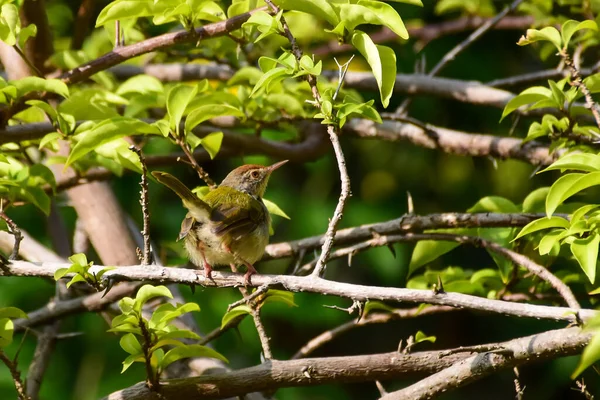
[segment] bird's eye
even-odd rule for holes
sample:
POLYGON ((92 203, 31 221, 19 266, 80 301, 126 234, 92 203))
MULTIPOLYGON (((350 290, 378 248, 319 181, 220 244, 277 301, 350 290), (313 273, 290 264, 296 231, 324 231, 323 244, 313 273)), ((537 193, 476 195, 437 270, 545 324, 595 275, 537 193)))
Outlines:
POLYGON ((257 179, 258 179, 260 175, 259 171, 255 170, 250 173, 250 174, 252 178, 257 179))

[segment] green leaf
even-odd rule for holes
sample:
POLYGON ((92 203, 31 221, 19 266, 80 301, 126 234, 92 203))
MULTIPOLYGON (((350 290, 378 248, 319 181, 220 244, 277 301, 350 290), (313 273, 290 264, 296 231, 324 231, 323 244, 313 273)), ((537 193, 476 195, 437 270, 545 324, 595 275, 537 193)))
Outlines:
POLYGON ((87 266, 88 264, 87 258, 85 254, 83 253, 78 253, 69 257, 68 260, 73 264, 84 266, 87 266))
POLYGON ((338 24, 340 20, 338 16, 329 1, 325 0, 274 0, 272 1, 282 9, 302 12, 310 14, 320 18, 328 22, 334 26, 338 24))
POLYGON ((1 9, 0 18, 0 39, 8 45, 13 47, 17 42, 17 37, 18 33, 21 23, 19 17, 19 12, 17 6, 14 4, 8 3, 10 4, 3 4, 1 9))
POLYGON ((262 199, 264 203, 266 205, 265 206, 269 212, 271 214, 280 216, 289 220, 290 218, 278 205, 264 198, 262 199))
MULTIPOLYGON (((414 248, 409 265, 409 276, 414 273, 417 269, 447 253, 460 245, 460 243, 445 241, 440 241, 427 240, 423 241, 419 241, 414 248)), ((476 234, 476 229, 468 229, 460 228, 458 229, 450 229, 429 231, 426 233, 448 233, 462 235, 476 234)))
POLYGON ((142 94, 160 93, 161 95, 164 91, 164 88, 162 82, 156 78, 152 76, 148 75, 136 75, 123 82, 116 91, 116 94, 120 96, 137 93, 142 94))
POLYGON ((19 48, 23 49, 26 43, 29 38, 37 36, 37 29, 36 25, 32 24, 31 24, 26 27, 20 29, 18 37, 18 44, 19 48))
POLYGON ((38 77, 30 76, 17 80, 8 82, 17 88, 19 97, 20 97, 29 92, 44 91, 55 93, 65 98, 69 98, 69 89, 65 83, 58 79, 45 79, 38 77))
POLYGON ((505 198, 498 196, 488 196, 479 200, 477 203, 467 210, 467 212, 472 213, 490 212, 499 213, 517 213, 521 210, 511 201, 505 198))
POLYGON ((29 201, 39 209, 46 215, 50 215, 50 198, 41 187, 22 187, 21 194, 29 201))
POLYGON ((140 288, 136 295, 135 302, 133 308, 135 311, 140 312, 144 304, 149 300, 156 297, 167 297, 172 299, 173 297, 170 291, 167 287, 163 286, 155 286, 147 284, 140 288))
POLYGON ((199 312, 200 308, 198 304, 194 303, 187 303, 178 307, 174 310, 166 313, 162 316, 158 322, 157 326, 164 326, 171 322, 173 319, 177 318, 182 315, 191 312, 199 312))
POLYGON ((85 276, 84 275, 76 274, 73 277, 66 285, 67 289, 68 288, 72 287, 70 286, 77 282, 87 282, 87 280, 85 276))
POLYGON ((586 153, 568 153, 540 172, 544 172, 552 170, 575 170, 591 172, 598 171, 600 170, 600 156, 596 154, 586 153))
POLYGON ((14 331, 14 323, 8 318, 0 318, 0 348, 6 347, 12 342, 14 331))
POLYGON ((280 290, 270 289, 264 296, 263 304, 270 302, 281 302, 286 304, 292 307, 297 307, 294 301, 294 293, 292 292, 284 291, 280 290))
POLYGON ((145 360, 143 355, 135 354, 137 355, 131 355, 126 358, 123 362, 123 367, 121 373, 125 372, 134 362, 144 362, 145 360))
POLYGON ((352 37, 352 43, 366 59, 371 68, 379 88, 381 100, 384 107, 387 107, 390 99, 392 95, 396 77, 396 59, 395 52, 388 47, 376 45, 366 33, 356 30, 352 37))
POLYGON ((560 51, 562 47, 562 40, 561 35, 556 28, 552 27, 545 27, 540 30, 534 29, 527 29, 526 36, 522 36, 516 45, 524 46, 538 41, 549 41, 555 46, 558 51, 560 51))
POLYGON ((69 269, 67 268, 58 268, 54 273, 54 279, 57 281, 62 278, 67 274, 69 269))
POLYGON ((221 329, 225 329, 223 328, 228 325, 231 321, 242 315, 247 315, 251 314, 252 311, 250 307, 246 305, 242 305, 235 307, 229 311, 223 316, 221 324, 221 329))
POLYGON ((596 275, 596 266, 598 257, 598 253, 600 241, 600 235, 594 233, 586 238, 573 240, 570 247, 573 254, 579 263, 584 272, 592 284, 594 284, 596 275))
POLYGON ((365 24, 381 25, 385 26, 395 33, 403 39, 408 39, 408 33, 400 16, 392 6, 383 2, 367 0, 359 0, 357 4, 347 4, 343 3, 337 4, 333 4, 339 11, 340 18, 346 28, 349 32, 353 32, 357 26, 365 24))
POLYGON ((578 221, 588 213, 593 210, 599 207, 600 207, 600 205, 594 204, 589 204, 583 206, 579 208, 571 214, 571 216, 570 221, 571 225, 575 225, 578 221))
POLYGON ((363 312, 363 316, 366 316, 375 311, 394 312, 394 308, 389 306, 384 303, 377 301, 368 300, 365 304, 363 312))
POLYGON ((237 108, 224 104, 206 104, 197 108, 188 115, 185 122, 185 132, 187 133, 192 131, 195 127, 201 123, 216 117, 227 116, 233 116, 241 118, 245 118, 245 114, 237 108))
POLYGON ((170 118, 170 127, 179 137, 179 127, 181 119, 189 103, 196 95, 199 87, 180 84, 170 90, 167 96, 167 102, 166 102, 168 114, 170 118))
POLYGON ((552 98, 552 91, 546 87, 538 86, 529 88, 523 91, 519 94, 511 99, 506 105, 504 109, 503 113, 501 117, 501 121, 509 114, 523 106, 527 105, 543 100, 552 98))
POLYGON ((590 29, 596 31, 599 29, 595 21, 591 20, 587 20, 580 22, 573 20, 568 20, 562 24, 561 33, 562 42, 564 47, 568 47, 572 35, 578 31, 585 29, 590 29))
POLYGON ((201 340, 202 338, 198 335, 192 331, 186 330, 175 329, 166 333, 161 333, 160 338, 163 339, 188 339, 201 340))
POLYGON ((278 82, 284 79, 288 76, 292 74, 293 70, 291 70, 285 67, 278 67, 270 70, 263 74, 252 90, 249 97, 252 97, 262 89, 263 89, 268 93, 270 85, 274 83, 278 82))
POLYGON ((418 343, 426 341, 433 343, 435 343, 436 339, 436 337, 434 336, 427 336, 424 332, 420 331, 418 331, 415 336, 415 344, 418 343))
POLYGON ((204 149, 208 152, 211 159, 214 159, 218 153, 221 147, 222 141, 224 136, 223 132, 213 132, 202 138, 200 143, 204 149))
POLYGON ((108 4, 99 14, 96 23, 96 27, 99 27, 111 22, 124 19, 137 17, 148 16, 152 15, 152 11, 153 1, 149 0, 118 0, 108 4))
POLYGON ((593 186, 600 185, 600 171, 584 174, 574 173, 565 175, 558 179, 552 186, 548 194, 546 201, 546 212, 548 216, 552 215, 558 206, 564 202, 565 200, 581 191, 593 186))
POLYGON ((132 355, 142 354, 143 350, 142 347, 136 336, 131 333, 129 333, 121 337, 120 341, 120 345, 123 350, 132 355))
POLYGON ((102 121, 90 130, 77 134, 79 140, 72 149, 65 165, 68 166, 93 150, 108 142, 125 137, 134 133, 155 134, 160 133, 157 127, 134 118, 120 117, 116 117, 102 121))
POLYGON ((24 318, 28 318, 27 314, 25 312, 18 308, 14 307, 3 307, 1 308, 0 309, 0 318, 7 318, 11 319, 24 318))
POLYGON ((524 226, 517 236, 512 240, 513 242, 522 237, 528 234, 538 231, 551 228, 563 228, 567 229, 570 225, 569 221, 561 217, 551 217, 547 218, 542 218, 531 222, 524 226))
POLYGON ((555 247, 558 243, 562 236, 565 231, 560 229, 556 229, 551 231, 545 235, 541 238, 539 243, 538 250, 540 255, 545 255, 549 254, 555 247))
POLYGON ((524 213, 542 212, 545 208, 544 204, 548 193, 550 189, 549 187, 543 187, 533 191, 524 199, 522 208, 524 213))
POLYGON ((578 365, 576 369, 571 376, 571 379, 576 379, 581 373, 600 359, 600 331, 596 331, 588 344, 583 351, 581 358, 578 365))
POLYGON ((176 361, 184 358, 199 357, 206 357, 218 359, 222 361, 227 363, 228 361, 225 357, 216 351, 208 347, 200 345, 186 345, 182 346, 176 347, 167 352, 164 357, 160 365, 160 369, 163 370, 171 364, 176 361))

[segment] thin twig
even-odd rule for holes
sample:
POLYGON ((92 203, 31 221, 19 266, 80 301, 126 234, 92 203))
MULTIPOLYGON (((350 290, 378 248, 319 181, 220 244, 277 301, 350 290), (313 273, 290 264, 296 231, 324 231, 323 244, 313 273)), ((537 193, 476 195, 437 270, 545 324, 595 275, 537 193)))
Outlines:
POLYGON ((11 253, 8 260, 13 260, 17 259, 19 252, 20 244, 23 238, 23 236, 20 230, 14 221, 6 214, 2 208, 2 201, 0 198, 0 218, 4 220, 8 227, 10 235, 11 233, 14 237, 14 245, 11 253))
POLYGON ((590 109, 592 113, 597 126, 600 128, 600 112, 597 104, 592 97, 591 93, 588 87, 584 84, 578 68, 577 67, 566 50, 567 49, 562 49, 559 53, 565 64, 570 69, 573 80, 572 85, 579 88, 582 92, 584 94, 586 106, 590 109))
MULTIPOLYGON (((505 17, 509 13, 516 9, 523 0, 516 0, 493 18, 488 20, 473 32, 464 40, 443 56, 441 60, 437 63, 427 75, 431 77, 437 74, 452 61, 456 58, 456 56, 466 49, 492 28, 505 17)), ((399 114, 404 114, 412 99, 407 98, 394 113, 399 114)))
MULTIPOLYGON (((332 247, 337 226, 342 217, 347 198, 351 195, 350 190, 350 180, 347 172, 344 155, 340 144, 336 127, 332 125, 328 125, 327 131, 335 153, 340 174, 341 186, 341 193, 334 214, 329 223, 325 236, 325 240, 322 247, 321 254, 312 275, 314 277, 319 277, 323 274, 326 262, 332 247)), ((285 18, 282 16, 280 21, 284 30, 284 34, 290 43, 292 48, 292 52, 298 61, 302 58, 303 54, 290 30, 285 18)), ((317 85, 316 77, 311 74, 307 74, 306 79, 310 87, 316 105, 321 109, 321 97, 317 85)), ((264 0, 273 13, 277 13, 281 10, 270 0, 264 0)), ((338 85, 340 88, 343 82, 339 82, 338 85)))
POLYGON ((198 163, 189 148, 188 144, 181 138, 177 138, 176 142, 180 147, 186 156, 189 162, 194 169, 197 173, 200 178, 212 189, 216 188, 217 184, 212 180, 208 174, 198 163))
POLYGON ((58 334, 60 327, 60 321, 55 321, 55 322, 45 327, 38 337, 37 343, 33 358, 28 371, 27 378, 26 393, 34 400, 38 398, 43 376, 48 366, 50 355, 55 345, 57 339, 59 339, 58 334))
POLYGON ((458 309, 445 306, 431 306, 427 307, 416 307, 408 309, 394 309, 393 311, 385 313, 381 312, 376 312, 370 313, 361 318, 359 317, 324 332, 315 337, 309 341, 292 356, 291 359, 297 359, 306 357, 319 348, 335 339, 345 333, 358 327, 375 324, 382 324, 393 320, 414 318, 426 315, 441 313, 446 312, 458 311, 458 309))
POLYGON ((13 380, 16 391, 17 391, 18 399, 23 400, 31 400, 31 398, 26 394, 25 390, 25 386, 23 382, 15 360, 11 360, 1 349, 0 351, 0 360, 6 365, 10 372, 13 380))
MULTIPOLYGON (((267 334, 261 319, 260 318, 260 305, 255 302, 250 301, 248 304, 251 310, 251 314, 260 340, 263 352, 265 358, 269 360, 274 359, 271 351, 269 338, 267 334)), ((245 299, 252 297, 251 296, 245 286, 240 286, 239 291, 245 299)), ((237 267, 233 264, 231 264, 231 269, 233 273, 238 273, 237 267)))
POLYGON ((334 126, 330 125, 327 130, 335 152, 341 181, 341 190, 338 202, 334 214, 329 223, 328 228, 325 234, 325 240, 322 247, 320 256, 312 273, 312 277, 321 277, 324 272, 325 266, 332 248, 338 224, 343 216, 343 212, 346 200, 351 195, 350 188, 350 180, 347 172, 344 155, 340 145, 338 135, 334 126))
POLYGON ((578 391, 584 395, 586 400, 594 400, 594 396, 589 392, 585 383, 583 379, 581 379, 575 381, 578 391))
POLYGON ((245 304, 249 304, 255 299, 268 291, 268 285, 264 285, 256 289, 255 291, 239 300, 229 305, 227 311, 229 311, 234 308, 240 305, 245 304))
POLYGON ((142 350, 143 350, 147 377, 146 383, 149 389, 154 392, 158 392, 160 390, 160 386, 158 381, 158 377, 153 371, 151 360, 150 348, 152 341, 151 335, 147 328, 144 320, 140 319, 139 322, 139 326, 143 337, 142 350))
POLYGON ((525 387, 521 385, 520 380, 520 374, 518 368, 515 366, 513 369, 515 376, 514 381, 516 396, 515 395, 516 400, 523 400, 523 396, 525 388, 525 387))
POLYGON ((12 46, 13 48, 17 53, 24 61, 34 74, 39 77, 44 78, 44 76, 40 70, 33 64, 23 52, 18 45, 17 46, 16 44, 12 46))
POLYGON ((141 195, 140 204, 142 206, 143 220, 143 229, 142 231, 144 247, 143 256, 141 260, 142 265, 149 265, 151 262, 151 252, 150 239, 149 222, 150 218, 148 194, 147 165, 143 153, 139 147, 132 145, 129 149, 138 155, 141 164, 142 170, 141 180, 140 184, 141 188, 140 195, 141 195))

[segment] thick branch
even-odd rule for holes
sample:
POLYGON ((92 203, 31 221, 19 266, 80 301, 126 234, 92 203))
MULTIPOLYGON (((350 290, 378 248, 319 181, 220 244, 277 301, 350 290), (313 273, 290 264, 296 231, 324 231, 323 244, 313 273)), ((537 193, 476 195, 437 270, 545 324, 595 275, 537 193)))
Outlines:
MULTIPOLYGON (((255 274, 250 285, 256 287, 265 286, 287 290, 291 292, 306 292, 343 297, 359 301, 377 300, 381 301, 435 304, 514 316, 574 322, 578 322, 578 318, 585 320, 596 315, 596 311, 588 309, 575 310, 571 308, 512 303, 507 301, 495 300, 457 293, 437 293, 433 291, 386 287, 365 286, 332 281, 312 276, 304 277, 281 275, 265 275, 255 274)), ((211 287, 240 287, 246 284, 243 275, 216 271, 209 280, 197 271, 183 268, 151 266, 129 266, 115 268, 105 273, 103 277, 121 280, 140 281, 160 283, 173 283, 211 287)), ((7 266, 10 274, 18 276, 52 277, 58 268, 66 268, 70 264, 56 263, 32 263, 21 261, 14 261, 7 266)), ((104 299, 122 296, 123 285, 117 285, 104 299), (116 294, 112 293, 118 289, 122 292, 116 294)), ((18 321, 18 326, 31 326, 41 321, 32 320, 31 315, 29 320, 18 321)), ((103 266, 93 266, 89 272, 98 272, 103 266)), ((94 304, 101 308, 107 304, 94 304)))
POLYGON ((549 165, 557 159, 562 152, 551 153, 547 145, 533 141, 525 143, 520 139, 516 138, 463 132, 427 124, 425 124, 425 128, 409 123, 390 121, 384 121, 381 125, 366 119, 352 119, 344 127, 344 131, 362 138, 370 138, 389 141, 408 141, 418 146, 431 149, 439 149, 446 153, 465 156, 490 157, 505 159, 518 159, 534 165, 549 165))
MULTIPOLYGON (((443 357, 443 351, 429 351, 410 354, 403 354, 396 352, 381 354, 279 361, 274 360, 257 366, 221 374, 167 381, 161 387, 161 393, 167 399, 198 398, 207 398, 216 399, 242 395, 253 391, 270 390, 283 387, 319 385, 331 383, 344 383, 416 377, 442 370, 454 364, 469 366, 468 361, 477 357, 469 357, 468 353, 455 354, 443 357)), ((496 344, 516 355, 507 364, 493 364, 499 368, 505 368, 579 353, 589 341, 591 334, 582 333, 579 328, 567 328, 543 333, 496 344)), ((107 396, 104 400, 144 400, 157 398, 141 383, 107 396)), ((480 355, 478 359, 491 359, 490 355, 480 355)), ((478 371, 472 371, 476 378, 478 371)))
MULTIPOLYGON (((336 232, 335 241, 336 245, 344 245, 364 241, 373 238, 373 234, 385 235, 411 232, 415 233, 430 229, 440 229, 470 227, 521 227, 536 219, 543 218, 546 214, 513 214, 483 213, 444 213, 421 216, 415 215, 406 215, 400 218, 384 222, 364 225, 343 229, 336 232)), ((320 235, 293 241, 272 244, 267 246, 263 260, 275 258, 289 257, 297 254, 301 250, 310 251, 322 245, 324 240, 324 236, 320 235)))
POLYGON ((463 360, 404 389, 388 394, 380 399, 385 400, 411 400, 430 399, 440 394, 468 384, 498 371, 540 360, 556 358, 551 354, 565 347, 570 349, 581 348, 590 337, 590 333, 583 333, 577 328, 551 331, 521 339, 517 339, 502 345, 504 350, 500 352, 493 352, 481 353, 463 360))

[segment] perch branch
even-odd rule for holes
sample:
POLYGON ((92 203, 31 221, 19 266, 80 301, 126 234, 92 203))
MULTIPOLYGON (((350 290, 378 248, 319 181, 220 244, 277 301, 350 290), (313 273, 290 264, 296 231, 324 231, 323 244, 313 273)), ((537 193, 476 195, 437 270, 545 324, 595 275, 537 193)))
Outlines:
MULTIPOLYGON (((308 292, 342 297, 358 301, 376 300, 393 302, 424 303, 462 308, 500 314, 572 322, 578 322, 596 315, 596 311, 588 309, 576 310, 572 308, 546 306, 529 304, 516 304, 511 302, 490 299, 458 293, 437 293, 433 291, 387 287, 379 287, 337 282, 315 277, 301 277, 285 275, 257 275, 253 276, 250 286, 255 287, 266 286, 283 289, 292 292, 308 292)), ((106 279, 151 282, 163 284, 173 283, 211 287, 242 287, 245 283, 243 275, 223 272, 214 272, 212 281, 193 270, 183 268, 151 266, 120 267, 107 271, 102 278, 106 279)), ((32 263, 21 261, 14 261, 7 266, 12 276, 41 277, 53 277, 57 268, 66 268, 70 264, 60 263, 32 263)), ((128 285, 116 285, 100 302, 87 298, 87 307, 95 311, 103 308, 112 302, 129 294, 128 285)), ((40 323, 40 315, 30 315, 28 320, 15 320, 18 327, 32 326, 40 323)), ((67 311, 74 312, 73 308, 64 308, 60 312, 56 309, 59 303, 49 306, 54 317, 66 315, 67 311)), ((105 267, 93 265, 89 273, 94 273, 105 267)))
MULTIPOLYGON (((408 378, 426 375, 452 368, 456 365, 469 365, 462 360, 472 360, 477 358, 492 359, 495 367, 502 369, 580 353, 592 335, 582 332, 579 328, 566 328, 515 339, 496 344, 513 353, 513 357, 497 357, 480 356, 472 357, 468 354, 457 354, 446 357, 439 357, 440 351, 432 351, 403 354, 396 352, 353 356, 318 358, 283 361, 274 360, 252 367, 230 372, 184 379, 166 381, 162 388, 161 394, 167 399, 196 398, 223 398, 239 396, 252 392, 297 386, 311 386, 332 383, 341 383, 408 378)), ((103 400, 139 400, 152 398, 149 390, 142 382, 131 387, 110 394, 103 400)), ((467 383, 493 371, 485 370, 481 375, 473 370, 471 379, 462 383, 467 383)), ((454 378, 450 376, 449 381, 458 381, 460 377, 454 378)), ((456 372, 466 372, 464 368, 456 372)), ((396 392, 389 394, 396 396, 396 392)))

